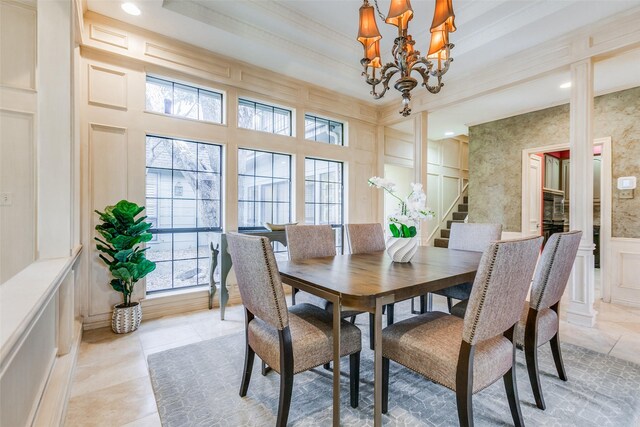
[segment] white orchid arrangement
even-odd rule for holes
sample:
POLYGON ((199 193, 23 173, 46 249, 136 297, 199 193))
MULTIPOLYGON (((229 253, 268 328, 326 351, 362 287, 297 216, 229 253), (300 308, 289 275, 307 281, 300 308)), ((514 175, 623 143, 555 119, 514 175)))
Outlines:
POLYGON ((398 211, 388 217, 389 224, 389 228, 393 236, 399 238, 410 238, 417 235, 417 229, 416 227, 421 220, 430 219, 434 217, 435 213, 426 206, 426 194, 424 193, 422 184, 418 183, 411 183, 412 192, 403 200, 396 193, 396 184, 384 178, 373 176, 368 181, 369 185, 384 190, 399 201, 398 206, 398 211))

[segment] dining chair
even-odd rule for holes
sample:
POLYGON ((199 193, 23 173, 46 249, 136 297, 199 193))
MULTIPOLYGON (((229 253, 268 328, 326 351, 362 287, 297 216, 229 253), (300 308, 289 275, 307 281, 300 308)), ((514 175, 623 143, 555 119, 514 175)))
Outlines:
MULTIPOLYGON (((357 254, 384 251, 386 247, 382 225, 378 223, 368 223, 364 224, 346 224, 347 238, 351 254, 357 254)), ((394 303, 385 305, 383 309, 386 313, 387 319, 387 326, 393 324, 394 320, 394 303)), ((375 345, 374 338, 374 317, 373 313, 369 313, 370 348, 373 350, 375 345)))
MULTIPOLYGON (((335 232, 330 225, 288 225, 285 227, 287 242, 287 246, 289 257, 291 261, 323 257, 336 257, 335 232)), ((304 302, 315 305, 328 311, 332 311, 332 304, 327 300, 309 293, 294 289, 292 297, 292 301, 294 305, 299 302, 304 302)), ((353 324, 355 320, 354 317, 363 311, 346 310, 341 312, 341 318, 351 318, 353 324)))
MULTIPOLYGON (((451 225, 448 249, 482 252, 488 247, 490 243, 501 239, 502 228, 502 224, 469 223, 452 223, 451 225)), ((467 282, 433 292, 433 293, 447 297, 447 304, 449 312, 451 312, 453 303, 452 299, 463 300, 467 300, 471 294, 472 282, 467 282)))
MULTIPOLYGON (((543 410, 546 408, 542 392, 537 357, 537 348, 549 342, 559 378, 564 381, 568 381, 562 358, 559 340, 559 303, 564 292, 574 263, 582 233, 580 230, 563 233, 555 233, 548 240, 541 254, 531 288, 531 294, 530 301, 525 301, 520 318, 515 330, 515 336, 517 347, 524 350, 529 378, 537 407, 543 410)), ((453 307, 452 314, 463 318, 466 311, 466 302, 462 301, 453 307)))
POLYGON ((533 276, 542 239, 541 237, 531 237, 515 240, 493 242, 483 253, 473 285, 470 297, 468 315, 463 319, 441 312, 429 312, 395 323, 382 331, 383 374, 382 391, 383 395, 382 412, 386 413, 388 409, 389 381, 389 365, 392 360, 455 392, 456 396, 459 422, 461 426, 473 426, 472 395, 503 378, 512 418, 516 426, 524 426, 517 391, 515 364, 515 346, 514 331, 533 276))
MULTIPOLYGON (((271 245, 266 237, 250 236, 234 233, 227 233, 228 249, 231 256, 238 283, 238 287, 245 310, 245 337, 246 343, 244 369, 239 395, 243 398, 247 393, 252 371, 255 353, 273 369, 280 374, 280 387, 277 426, 286 426, 291 400, 294 375, 329 362, 333 359, 333 330, 331 313, 316 306, 303 303, 287 308, 284 291, 271 245)), ((350 355, 350 376, 351 406, 357 408, 359 397, 359 373, 361 342, 361 332, 357 327, 341 319, 341 336, 340 344, 341 356, 350 355)))

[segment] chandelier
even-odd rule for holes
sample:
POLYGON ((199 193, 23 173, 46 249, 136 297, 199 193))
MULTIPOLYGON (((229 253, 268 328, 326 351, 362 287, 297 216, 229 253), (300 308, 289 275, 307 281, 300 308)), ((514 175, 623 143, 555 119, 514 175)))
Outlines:
POLYGON ((451 62, 450 50, 455 46, 449 42, 449 33, 456 30, 452 5, 452 0, 435 0, 435 10, 431 27, 431 38, 428 53, 424 58, 414 48, 415 42, 408 32, 408 24, 414 15, 409 0, 391 0, 389 11, 386 18, 381 14, 376 0, 373 1, 378 14, 383 21, 398 28, 398 36, 394 41, 392 50, 393 62, 382 65, 379 43, 382 37, 377 26, 374 8, 365 0, 359 10, 359 28, 357 40, 364 46, 364 58, 360 61, 364 68, 363 75, 372 89, 371 93, 376 100, 382 98, 389 88, 389 81, 397 75, 394 88, 402 93, 402 109, 399 113, 407 117, 411 112, 410 103, 412 90, 417 86, 418 82, 411 74, 415 71, 422 77, 422 85, 431 93, 438 93, 443 85, 442 77, 447 71, 451 62), (375 88, 382 83, 382 91, 378 92, 375 88), (429 79, 436 79, 437 83, 430 85, 429 79), (380 68, 379 75, 375 72, 380 68))

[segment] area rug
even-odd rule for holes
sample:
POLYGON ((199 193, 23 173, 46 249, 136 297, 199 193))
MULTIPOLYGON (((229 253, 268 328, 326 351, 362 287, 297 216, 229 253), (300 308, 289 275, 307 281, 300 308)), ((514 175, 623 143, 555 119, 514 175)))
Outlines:
MULTIPOLYGON (((153 388, 163 426, 274 426, 278 406, 279 374, 272 372, 265 376, 260 375, 260 361, 257 357, 247 396, 241 399, 238 395, 244 360, 244 333, 235 334, 185 346, 150 355, 148 361, 153 388)), ((517 356, 517 375, 519 395, 526 426, 597 426, 640 427, 640 366, 629 362, 569 344, 563 344, 562 349, 569 382, 558 380, 548 344, 539 349, 539 360, 543 390, 547 406, 545 411, 536 409, 521 350, 517 356)), ((458 426, 455 393, 393 362, 390 370, 389 413, 383 416, 384 426, 458 426)), ((319 368, 295 376, 289 423, 294 426, 330 426, 332 417, 332 373, 319 368)), ((354 409, 349 406, 348 358, 342 359, 341 424, 345 426, 373 426, 373 354, 367 347, 362 350, 360 400, 359 408, 354 409)), ((475 426, 492 426, 513 425, 502 380, 473 396, 475 426)), ((368 344, 366 316, 358 324, 363 332, 363 342, 368 344)))

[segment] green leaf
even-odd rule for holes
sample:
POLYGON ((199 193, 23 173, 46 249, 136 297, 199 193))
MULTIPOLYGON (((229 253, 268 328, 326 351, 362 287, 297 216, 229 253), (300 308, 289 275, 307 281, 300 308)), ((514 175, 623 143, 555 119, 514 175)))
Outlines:
POLYGON ((401 224, 402 236, 402 237, 406 238, 410 237, 410 232, 409 227, 404 224, 401 224))
POLYGON ((411 226, 410 228, 409 226, 409 237, 415 237, 417 234, 417 230, 415 226, 411 226))
POLYGON ((393 236, 397 238, 400 237, 400 232, 396 224, 392 223, 388 225, 393 236))
POLYGON ((113 289, 117 291, 118 292, 124 292, 125 288, 125 287, 122 282, 118 279, 112 279, 110 283, 113 289))
POLYGON ((113 255, 116 260, 120 262, 127 262, 130 257, 134 252, 134 250, 132 249, 125 249, 127 250, 122 250, 117 252, 113 255))

